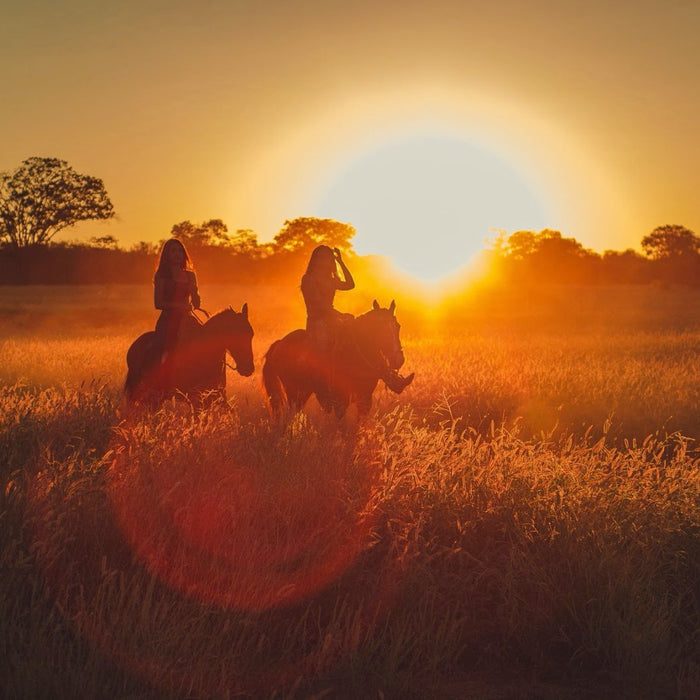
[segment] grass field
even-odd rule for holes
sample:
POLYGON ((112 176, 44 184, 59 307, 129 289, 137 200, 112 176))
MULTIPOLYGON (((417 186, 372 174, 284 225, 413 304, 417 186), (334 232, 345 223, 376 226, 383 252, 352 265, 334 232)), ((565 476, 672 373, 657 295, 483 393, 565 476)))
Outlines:
MULTIPOLYGON (((176 401, 151 414, 128 418, 122 411, 121 389, 128 343, 155 323, 149 290, 132 287, 0 287, 0 694, 4 697, 183 697, 500 698, 697 697, 700 693, 700 401, 699 387, 700 292, 681 288, 629 287, 477 290, 437 309, 397 298, 407 370, 417 379, 400 397, 378 388, 371 417, 339 426, 312 406, 295 420, 272 421, 263 400, 259 369, 270 342, 304 322, 300 293, 276 288, 202 288, 206 308, 249 303, 257 370, 250 379, 228 374, 228 402, 199 412, 176 401)), ((372 299, 358 294, 350 311, 365 311, 372 299)))

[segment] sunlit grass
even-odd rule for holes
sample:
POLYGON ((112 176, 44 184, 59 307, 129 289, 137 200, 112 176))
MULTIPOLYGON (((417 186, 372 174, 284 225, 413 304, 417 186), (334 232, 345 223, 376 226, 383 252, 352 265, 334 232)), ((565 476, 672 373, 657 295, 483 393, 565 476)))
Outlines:
MULTIPOLYGON (((5 697, 298 697, 327 694, 332 697, 598 697, 603 696, 694 697, 700 687, 700 466, 696 452, 698 399, 696 359, 700 332, 680 310, 676 322, 641 324, 618 312, 616 327, 576 330, 487 320, 424 337, 402 319, 407 365, 418 377, 401 397, 379 389, 368 421, 339 427, 315 409, 290 421, 269 418, 258 379, 229 375, 229 401, 200 412, 178 400, 151 414, 125 415, 121 395, 124 351, 141 324, 104 324, 102 338, 48 331, 4 335, 0 398, 0 692, 5 697)), ((262 324, 255 338, 257 367, 284 317, 262 324)))

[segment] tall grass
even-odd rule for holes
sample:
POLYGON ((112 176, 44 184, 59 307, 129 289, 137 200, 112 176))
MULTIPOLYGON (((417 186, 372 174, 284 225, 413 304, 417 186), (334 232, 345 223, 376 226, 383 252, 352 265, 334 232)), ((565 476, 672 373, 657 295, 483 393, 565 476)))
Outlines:
MULTIPOLYGON (((68 697, 695 697, 700 689, 700 475, 695 445, 697 407, 694 360, 698 337, 694 327, 648 331, 628 326, 606 335, 535 328, 515 335, 505 327, 418 338, 404 325, 406 353, 417 382, 399 398, 380 390, 370 419, 340 427, 313 409, 291 420, 271 420, 256 382, 231 376, 229 400, 200 411, 178 400, 149 415, 123 413, 118 365, 132 330, 115 327, 94 345, 54 334, 6 337, 2 347, 33 347, 32 363, 18 349, 4 365, 0 420, 0 696, 21 698, 68 697), (99 366, 95 374, 85 360, 86 347, 99 366)), ((259 358, 276 331, 270 326, 257 336, 259 358)))

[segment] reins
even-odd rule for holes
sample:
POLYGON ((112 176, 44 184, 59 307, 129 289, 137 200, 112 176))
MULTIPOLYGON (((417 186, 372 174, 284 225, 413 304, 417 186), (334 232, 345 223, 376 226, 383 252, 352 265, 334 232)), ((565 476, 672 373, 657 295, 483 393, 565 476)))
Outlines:
POLYGON ((357 333, 351 333, 352 341, 354 347, 361 360, 363 361, 368 368, 375 372, 379 372, 382 368, 380 362, 376 365, 368 359, 362 349, 358 343, 357 338, 357 333))
MULTIPOLYGON (((199 308, 193 309, 193 312, 197 311, 203 313, 208 321, 211 317, 211 314, 205 309, 201 307, 197 307, 199 308)), ((237 367, 230 364, 226 358, 226 352, 224 358, 224 365, 233 371, 237 371, 237 367)))

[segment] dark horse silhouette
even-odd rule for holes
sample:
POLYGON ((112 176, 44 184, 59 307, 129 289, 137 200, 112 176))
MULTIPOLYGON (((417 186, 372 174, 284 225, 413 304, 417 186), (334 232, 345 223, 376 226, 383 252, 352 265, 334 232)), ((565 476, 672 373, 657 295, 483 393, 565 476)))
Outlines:
POLYGON ((273 411, 278 413, 288 406, 294 413, 302 408, 311 395, 315 394, 323 409, 327 411, 333 410, 342 417, 351 403, 356 403, 359 414, 367 414, 371 405, 372 395, 378 381, 390 370, 397 370, 404 364, 404 356, 399 337, 400 326, 394 314, 395 304, 393 300, 389 308, 381 308, 375 299, 371 311, 339 324, 333 347, 324 353, 317 348, 307 331, 300 329, 291 332, 270 346, 263 365, 263 382, 273 411))
POLYGON ((236 362, 235 369, 243 376, 250 376, 254 370, 252 346, 253 330, 249 322, 247 304, 244 304, 240 313, 230 307, 212 316, 202 325, 192 316, 181 342, 164 363, 153 357, 154 331, 147 332, 138 337, 128 349, 126 358, 128 367, 125 390, 127 400, 131 402, 154 403, 177 391, 194 398, 201 398, 203 394, 214 391, 223 395, 225 390, 225 360, 227 350, 236 362))

